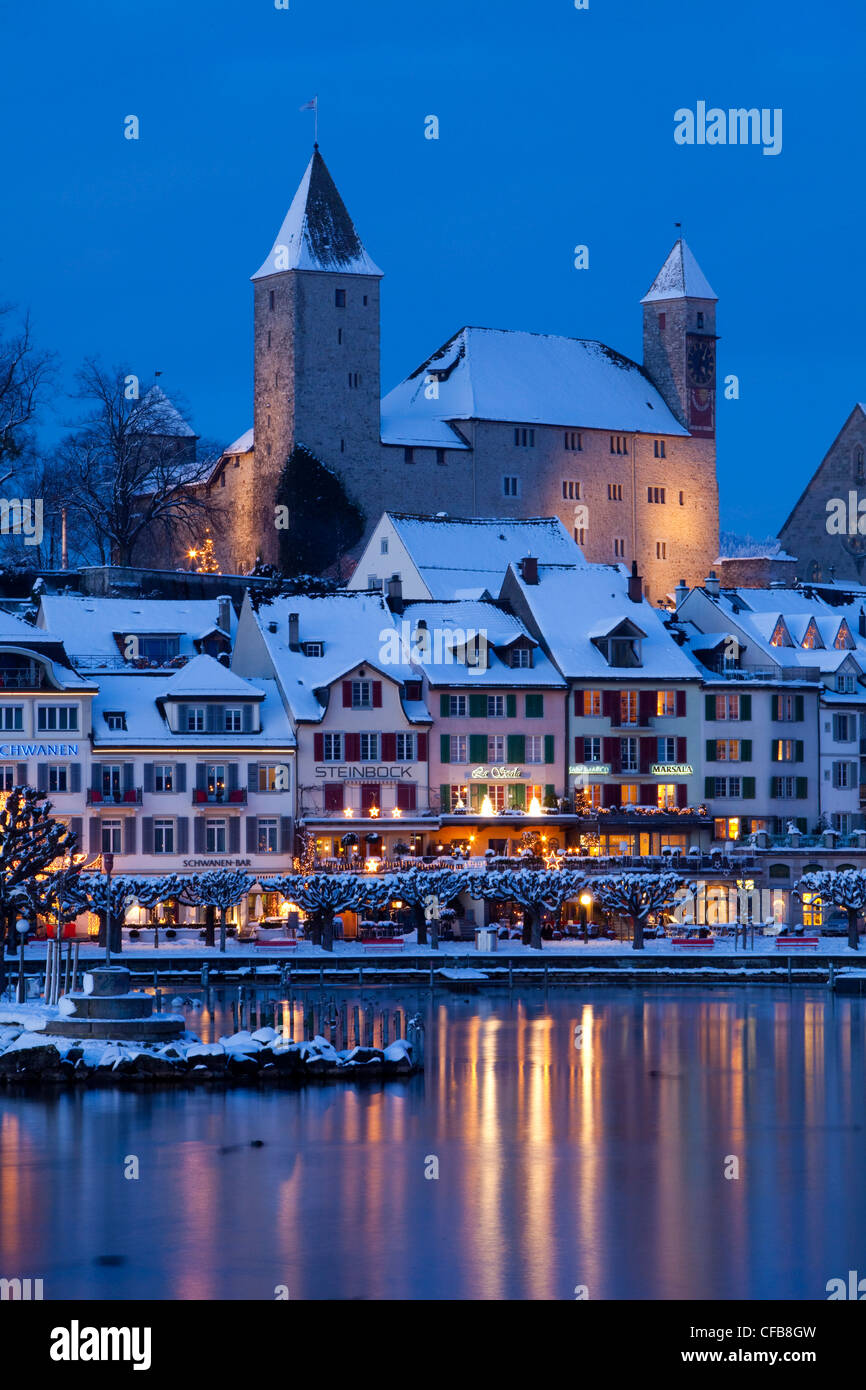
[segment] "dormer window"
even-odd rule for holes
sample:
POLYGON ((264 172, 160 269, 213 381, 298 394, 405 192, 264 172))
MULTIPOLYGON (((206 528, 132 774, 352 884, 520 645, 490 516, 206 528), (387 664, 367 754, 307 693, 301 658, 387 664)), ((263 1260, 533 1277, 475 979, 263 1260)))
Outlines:
POLYGON ((837 649, 844 649, 848 650, 853 649, 856 645, 852 634, 846 620, 843 619, 836 635, 833 646, 837 649))
POLYGON ((105 711, 104 718, 108 729, 112 731, 123 731, 127 729, 127 724, 126 713, 122 711, 105 711))
POLYGON ((777 646, 792 646, 794 645, 783 618, 779 617, 774 628, 770 641, 770 645, 777 646))
POLYGON ((808 649, 823 648, 824 644, 817 626, 814 617, 809 623, 801 643, 803 648, 808 649))
POLYGON ((642 666, 642 640, 647 636, 638 626, 629 619, 624 619, 607 633, 592 637, 592 641, 605 658, 610 666, 621 668, 638 667, 642 666))
POLYGON ((324 644, 320 641, 308 641, 301 644, 303 653, 309 657, 322 657, 324 653, 324 644))
POLYGON ((205 708, 202 706, 186 706, 185 730, 188 732, 205 732, 206 719, 205 708))
POLYGON ((223 726, 224 732, 241 732, 242 728, 242 711, 240 707, 226 707, 223 711, 223 726))
POLYGON ((532 650, 528 647, 524 646, 522 647, 513 647, 510 653, 510 665, 512 669, 529 668, 532 666, 532 650))
POLYGON ((405 698, 410 701, 420 701, 422 697, 422 681, 409 680, 405 682, 405 698))

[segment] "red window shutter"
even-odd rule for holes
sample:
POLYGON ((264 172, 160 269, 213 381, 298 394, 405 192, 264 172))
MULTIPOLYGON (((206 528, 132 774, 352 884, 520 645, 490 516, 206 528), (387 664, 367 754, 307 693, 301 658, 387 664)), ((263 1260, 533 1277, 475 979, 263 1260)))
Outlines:
POLYGON ((638 704, 639 722, 641 726, 647 726, 657 709, 657 692, 653 691, 640 691, 638 697, 638 704))
POLYGON ((396 759, 396 733, 383 733, 381 739, 381 754, 384 762, 394 762, 396 759))
POLYGON ((422 732, 417 734, 417 761, 426 761, 428 754, 428 736, 426 732, 422 732))
POLYGON ((576 716, 582 715, 583 711, 583 692, 576 689, 573 693, 573 709, 576 716))
POLYGON ((342 783, 327 783, 324 788, 324 806, 325 812, 339 812, 343 810, 344 804, 344 787, 342 783))
POLYGON ((657 789, 655 784, 649 783, 639 785, 639 799, 641 805, 655 805, 657 801, 657 789))
POLYGON ((364 783, 361 790, 362 810, 362 814, 367 815, 371 807, 375 806, 381 810, 380 784, 376 783, 364 783))
POLYGON ((402 810, 411 811, 415 811, 417 806, 417 787, 415 783, 400 783, 397 787, 397 806, 402 810))
POLYGON ((324 758, 324 735, 321 733, 314 733, 314 758, 316 762, 322 762, 324 758))
POLYGON ((687 741, 685 737, 678 737, 676 740, 676 755, 678 764, 684 764, 687 760, 687 741))
POLYGON ((604 717, 610 720, 611 724, 617 726, 620 724, 620 704, 618 691, 602 691, 602 708, 604 717))
POLYGON ((583 762, 583 738, 578 736, 574 737, 574 760, 577 764, 583 762))
POLYGON ((345 679, 342 683, 342 699, 343 707, 347 708, 351 708, 352 704, 352 682, 345 679))
POLYGON ((382 708, 382 681, 372 681, 372 702, 374 708, 382 708))
POLYGON ((620 743, 617 738, 603 738, 603 761, 610 765, 612 772, 619 772, 621 765, 621 752, 620 743))
POLYGON ((615 785, 609 784, 605 784, 602 788, 602 799, 605 806, 610 806, 618 804, 618 789, 615 785))
POLYGON ((360 733, 347 733, 344 737, 345 757, 347 762, 358 761, 360 758, 360 733))
POLYGON ((677 784, 676 795, 678 808, 685 808, 688 804, 688 789, 686 784, 677 784))
POLYGON ((681 718, 686 716, 686 691, 679 689, 676 693, 676 716, 681 718))
POLYGON ((655 739, 651 738, 641 738, 639 741, 639 763, 640 771, 643 775, 649 773, 651 766, 656 760, 657 745, 655 739))

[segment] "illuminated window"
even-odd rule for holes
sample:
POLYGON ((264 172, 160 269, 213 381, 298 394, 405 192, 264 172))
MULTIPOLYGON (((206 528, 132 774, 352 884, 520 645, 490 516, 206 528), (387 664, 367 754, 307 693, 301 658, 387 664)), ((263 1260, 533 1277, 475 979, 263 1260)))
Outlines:
POLYGON ((676 709, 676 692, 672 690, 661 690, 657 692, 657 705, 656 714, 660 717, 671 717, 675 715, 676 709))
POLYGON ((715 700, 715 720, 740 720, 740 695, 716 695, 715 700))
POLYGON ((823 904, 814 893, 804 892, 801 898, 802 905, 803 925, 811 927, 821 927, 823 923, 823 904))
POLYGON ((811 619, 802 640, 802 647, 808 649, 822 648, 824 644, 814 619, 811 619))
POLYGON ((638 804, 639 789, 637 784, 623 784, 618 789, 621 806, 638 804))
POLYGON ((716 757, 718 761, 740 761, 740 740, 726 739, 716 740, 716 757))
POLYGON ((584 716, 600 716, 602 712, 602 702, 601 691, 597 690, 583 690, 583 712, 584 716))
POLYGON ((659 809, 668 809, 676 807, 677 803, 677 789, 676 784, 668 784, 660 783, 657 787, 657 804, 659 809))
POLYGON ((780 617, 775 626, 769 643, 774 646, 794 646, 793 642, 783 619, 780 617))
POLYGON ((621 690, 620 695, 620 725, 636 725, 638 721, 638 703, 637 692, 632 690, 621 690))
POLYGON ((855 642, 847 622, 843 619, 834 640, 834 647, 837 649, 853 649, 855 646, 855 642))

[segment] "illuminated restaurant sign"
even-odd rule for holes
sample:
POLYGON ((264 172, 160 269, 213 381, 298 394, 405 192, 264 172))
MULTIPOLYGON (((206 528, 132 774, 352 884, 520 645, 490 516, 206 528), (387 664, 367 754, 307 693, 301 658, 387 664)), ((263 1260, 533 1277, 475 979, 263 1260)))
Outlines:
POLYGON ((524 777, 524 770, 520 767, 493 766, 489 767, 480 766, 472 769, 471 774, 472 779, 497 780, 519 780, 524 777))
POLYGON ((320 779, 334 779, 354 781, 366 781, 399 780, 412 777, 414 765, 338 765, 319 765, 315 767, 315 776, 320 779))
POLYGON ((79 745, 63 743, 57 744, 5 744, 0 744, 0 757, 39 757, 43 758, 56 757, 78 757, 79 745))
POLYGON ((598 763, 592 764, 582 764, 570 764, 568 769, 569 775, 575 776, 598 775, 609 775, 611 771, 611 765, 598 763))
POLYGON ((669 763, 661 764, 657 763, 652 765, 650 771, 652 775, 656 775, 689 776, 693 774, 693 767, 688 764, 669 763))

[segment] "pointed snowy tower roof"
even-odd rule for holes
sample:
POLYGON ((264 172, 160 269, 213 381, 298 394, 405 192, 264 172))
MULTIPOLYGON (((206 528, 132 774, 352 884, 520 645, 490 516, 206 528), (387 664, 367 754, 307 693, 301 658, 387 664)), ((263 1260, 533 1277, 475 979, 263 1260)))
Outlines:
POLYGON ((717 297, 705 277, 684 238, 679 238, 676 242, 649 290, 640 303, 689 298, 716 301, 717 297))
POLYGON ((316 145, 312 158, 267 258, 252 279, 258 279, 288 270, 306 270, 381 276, 381 272, 365 251, 354 225, 321 155, 316 145))

